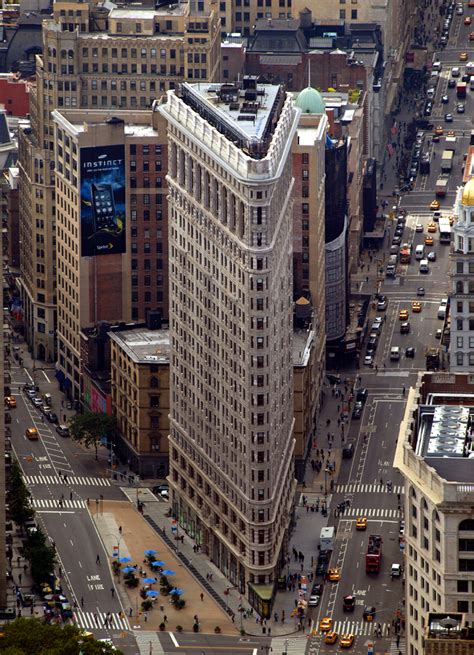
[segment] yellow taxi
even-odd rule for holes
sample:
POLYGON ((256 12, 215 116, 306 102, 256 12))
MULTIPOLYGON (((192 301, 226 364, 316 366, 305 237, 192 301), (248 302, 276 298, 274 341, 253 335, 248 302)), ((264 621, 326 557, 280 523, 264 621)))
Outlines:
POLYGON ((413 301, 411 306, 412 308, 412 312, 416 313, 420 313, 422 309, 422 305, 421 302, 417 301, 413 301))
POLYGON ((328 632, 331 630, 332 624, 332 618, 328 617, 324 617, 320 622, 319 627, 320 631, 323 632, 328 632))
POLYGON ((451 226, 453 226, 454 222, 454 216, 450 215, 448 220, 449 220, 450 227, 451 226))
POLYGON ((356 522, 356 530, 366 530, 367 526, 367 518, 365 517, 357 517, 356 522))
POLYGON ((328 572, 328 577, 329 581, 332 581, 336 582, 340 580, 341 576, 340 569, 338 568, 330 568, 328 572))
POLYGON ((430 207, 429 205, 431 211, 439 210, 440 206, 440 202, 438 200, 434 200, 430 203, 430 207))
POLYGON ((436 223, 430 222, 429 224, 428 222, 427 229, 428 233, 435 233, 437 232, 437 228, 436 223))
POLYGON ((328 632, 325 636, 324 641, 327 644, 332 644, 336 643, 339 636, 337 632, 331 631, 332 632, 328 632))
POLYGON ((17 403, 16 398, 15 398, 11 396, 6 396, 5 399, 5 405, 9 408, 15 408, 17 407, 17 403))
POLYGON ((343 634, 341 636, 339 644, 341 648, 349 648, 353 645, 354 641, 354 635, 352 634, 343 634))
POLYGON ((468 54, 465 52, 463 52, 459 54, 459 61, 464 62, 468 60, 468 54))
POLYGON ((447 134, 447 137, 455 137, 455 131, 453 130, 449 130, 447 134))
POLYGON ((442 136, 443 134, 443 127, 441 126, 436 126, 436 128, 434 130, 434 134, 438 136, 442 136))
POLYGON ((39 438, 38 432, 36 428, 34 427, 30 427, 25 430, 25 436, 30 440, 38 440, 39 438))
POLYGON ((469 41, 474 41, 474 32, 471 32, 469 35, 469 41))
POLYGON ((407 321, 409 314, 408 310, 404 309, 399 311, 399 320, 407 321))
POLYGON ((470 16, 466 16, 464 19, 464 25, 470 25, 471 23, 471 18, 470 16))
POLYGON ((426 236, 424 240, 425 245, 428 246, 433 246, 434 242, 434 241, 433 237, 430 236, 426 236))

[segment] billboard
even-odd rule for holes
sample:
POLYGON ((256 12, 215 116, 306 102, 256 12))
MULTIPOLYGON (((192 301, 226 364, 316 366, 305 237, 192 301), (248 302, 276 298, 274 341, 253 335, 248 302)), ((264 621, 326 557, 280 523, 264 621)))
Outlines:
POLYGON ((80 194, 81 256, 91 256, 122 253, 126 252, 125 209, 125 150, 123 145, 103 146, 81 148, 80 165, 80 194))

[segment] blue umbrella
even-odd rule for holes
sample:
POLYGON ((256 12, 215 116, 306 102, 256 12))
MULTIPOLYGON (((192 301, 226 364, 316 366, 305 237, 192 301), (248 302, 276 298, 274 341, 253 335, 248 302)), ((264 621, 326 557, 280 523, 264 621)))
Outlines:
POLYGON ((156 583, 156 579, 155 578, 147 577, 148 578, 144 578, 143 581, 146 584, 152 584, 156 583))
POLYGON ((158 551, 157 550, 149 549, 147 550, 145 550, 144 553, 146 555, 153 555, 157 554, 158 551))
POLYGON ((130 573, 135 571, 135 568, 130 566, 124 568, 121 570, 125 573, 130 573))
POLYGON ((170 569, 166 569, 162 571, 162 574, 167 576, 172 575, 174 575, 176 572, 170 569))
POLYGON ((146 593, 147 596, 153 598, 159 596, 159 592, 154 590, 148 590, 146 593))
POLYGON ((130 557, 121 557, 120 559, 119 557, 119 562, 122 563, 126 563, 131 561, 133 559, 130 557))
POLYGON ((165 562, 160 560, 157 560, 153 562, 150 564, 154 567, 160 567, 165 566, 165 562))
POLYGON ((184 594, 184 590, 179 588, 173 588, 170 592, 171 595, 176 595, 180 596, 184 594))

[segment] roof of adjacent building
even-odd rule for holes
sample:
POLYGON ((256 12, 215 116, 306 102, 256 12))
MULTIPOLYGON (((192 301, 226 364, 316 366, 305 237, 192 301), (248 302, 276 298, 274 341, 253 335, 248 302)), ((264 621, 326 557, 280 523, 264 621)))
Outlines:
POLYGON ((471 178, 466 184, 463 189, 461 203, 466 206, 474 206, 474 178, 471 178))
POLYGON ((326 109, 324 101, 320 93, 315 89, 309 86, 299 93, 295 101, 295 106, 301 110, 303 114, 324 114, 326 109))
POLYGON ((108 333, 111 339, 135 362, 141 364, 168 364, 170 360, 170 334, 168 329, 151 330, 145 327, 141 327, 134 329, 114 332, 113 330, 108 333))
POLYGON ((474 458, 474 452, 472 440, 472 433, 474 422, 473 396, 466 397, 466 405, 462 405, 462 394, 458 395, 459 399, 458 404, 441 404, 455 401, 453 396, 437 394, 432 394, 427 396, 427 403, 419 407, 420 421, 416 444, 415 452, 445 480, 463 483, 473 482, 474 458))

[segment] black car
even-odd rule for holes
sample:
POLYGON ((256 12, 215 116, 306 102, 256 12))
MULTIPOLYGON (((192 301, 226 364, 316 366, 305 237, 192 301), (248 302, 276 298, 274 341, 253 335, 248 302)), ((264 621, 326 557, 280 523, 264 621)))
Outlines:
POLYGON ((452 123, 454 119, 452 114, 450 113, 446 113, 444 117, 445 122, 450 123, 452 123))
POLYGON ((366 353, 368 354, 374 354, 377 348, 378 342, 376 337, 371 337, 373 338, 370 338, 367 344, 366 353))
POLYGON ((407 347, 405 351, 405 356, 408 358, 414 358, 415 356, 415 348, 413 347, 407 347))
POLYGON ((441 98, 441 102, 444 104, 448 104, 449 102, 449 96, 445 94, 441 98))
POLYGON ((48 412, 46 412, 45 415, 47 419, 50 423, 57 424, 58 422, 58 417, 54 412, 50 411, 48 412))
POLYGON ((431 116, 433 107, 433 103, 430 101, 425 104, 424 112, 424 116, 431 116))
POLYGON ((417 292, 417 296, 419 296, 420 297, 425 295, 425 288, 423 287, 418 287, 417 292))
POLYGON ((430 251, 427 256, 428 261, 436 261, 436 251, 430 251))
POLYGON ((408 334, 410 331, 410 324, 407 320, 406 322, 401 323, 400 328, 400 333, 403 334, 408 334))
POLYGON ((324 589, 323 585, 319 583, 315 583, 312 587, 311 592, 312 595, 317 595, 322 596, 323 590, 324 589))
POLYGON ((340 384, 341 382, 341 376, 328 373, 327 372, 326 376, 330 384, 340 384))
POLYGON ((368 397, 368 389, 366 388, 361 388, 357 391, 356 398, 356 402, 358 402, 365 403, 368 397))
POLYGON ((448 88, 452 89, 456 87, 456 80, 452 78, 451 77, 448 81, 448 88))
POLYGON ((363 411, 363 404, 360 402, 356 402, 352 414, 352 418, 355 419, 360 419, 361 416, 363 411))

